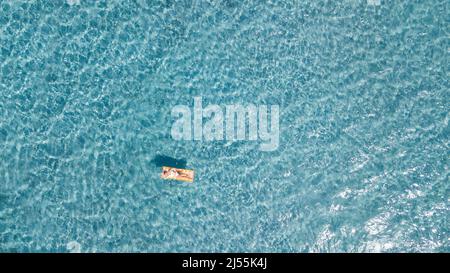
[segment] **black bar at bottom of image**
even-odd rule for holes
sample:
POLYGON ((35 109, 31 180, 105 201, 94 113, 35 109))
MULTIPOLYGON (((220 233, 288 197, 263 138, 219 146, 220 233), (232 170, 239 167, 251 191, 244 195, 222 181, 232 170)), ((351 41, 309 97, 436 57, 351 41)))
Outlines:
POLYGON ((74 270, 82 270, 95 268, 120 270, 121 269, 128 270, 135 267, 144 269, 144 273, 156 268, 173 272, 276 272, 288 268, 292 271, 301 272, 308 268, 316 270, 323 270, 331 268, 347 270, 351 269, 360 270, 369 268, 373 270, 385 270, 387 264, 395 263, 401 266, 403 270, 424 268, 429 262, 424 260, 432 259, 437 261, 432 263, 436 266, 446 258, 448 259, 447 254, 328 254, 315 254, 247 253, 158 253, 136 254, 113 253, 77 254, 15 254, 5 253, 0 255, 0 261, 4 264, 11 261, 15 268, 32 265, 37 268, 44 268, 58 267, 62 264, 66 268, 74 270))

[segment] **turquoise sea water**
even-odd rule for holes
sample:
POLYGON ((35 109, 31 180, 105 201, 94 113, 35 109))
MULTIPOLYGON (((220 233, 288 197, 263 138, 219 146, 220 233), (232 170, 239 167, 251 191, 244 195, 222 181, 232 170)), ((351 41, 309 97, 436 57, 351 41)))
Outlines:
POLYGON ((449 42, 450 4, 449 0, 403 1, 372 0, 316 1, 24 1, 0 1, 0 252, 188 252, 192 251, 301 252, 446 252, 450 251, 449 203, 450 199, 449 168, 449 42), (194 96, 202 96, 204 104, 280 104, 280 146, 275 152, 260 152, 257 142, 214 142, 174 141, 170 134, 172 107, 178 104, 192 105, 194 96), (196 171, 195 183, 191 184, 159 180, 160 169, 151 160, 158 154, 187 160, 187 167, 196 171))

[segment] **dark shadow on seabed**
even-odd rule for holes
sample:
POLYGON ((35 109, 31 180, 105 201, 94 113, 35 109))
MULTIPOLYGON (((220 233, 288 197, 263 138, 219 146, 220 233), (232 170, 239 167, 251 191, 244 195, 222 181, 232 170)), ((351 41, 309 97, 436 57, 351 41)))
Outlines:
POLYGON ((166 166, 171 167, 179 168, 183 169, 186 168, 187 162, 185 159, 178 159, 171 157, 163 155, 157 155, 150 161, 158 167, 166 166))

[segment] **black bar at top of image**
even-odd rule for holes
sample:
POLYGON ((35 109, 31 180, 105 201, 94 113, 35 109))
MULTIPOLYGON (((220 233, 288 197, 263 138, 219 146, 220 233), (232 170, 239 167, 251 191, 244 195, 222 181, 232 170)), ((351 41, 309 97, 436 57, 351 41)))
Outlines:
POLYGON ((369 269, 377 271, 384 271, 395 264, 404 270, 413 269, 430 269, 430 266, 444 265, 443 259, 448 259, 448 254, 307 254, 241 253, 160 253, 138 254, 125 254, 121 253, 111 254, 103 253, 89 254, 13 254, 0 254, 0 261, 3 266, 10 261, 16 270, 23 266, 42 269, 52 269, 91 270, 95 268, 106 270, 129 270, 135 268, 143 272, 157 272, 161 271, 178 272, 303 272, 332 269, 352 270, 360 272, 369 269), (430 257, 433 261, 429 263, 430 257))

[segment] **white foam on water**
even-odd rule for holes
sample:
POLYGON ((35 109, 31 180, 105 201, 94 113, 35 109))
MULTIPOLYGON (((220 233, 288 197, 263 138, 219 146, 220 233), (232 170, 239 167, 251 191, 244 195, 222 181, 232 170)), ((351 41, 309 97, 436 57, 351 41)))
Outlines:
POLYGON ((364 228, 368 234, 372 235, 376 235, 383 232, 387 227, 388 219, 389 221, 390 216, 388 213, 384 213, 373 218, 368 221, 367 222, 364 228))
POLYGON ((380 253, 388 251, 394 247, 396 245, 390 242, 386 242, 370 241, 372 242, 368 242, 366 246, 367 247, 367 251, 373 253, 380 253))
POLYGON ((80 253, 81 251, 81 246, 78 242, 74 241, 70 241, 66 246, 70 253, 80 253))

